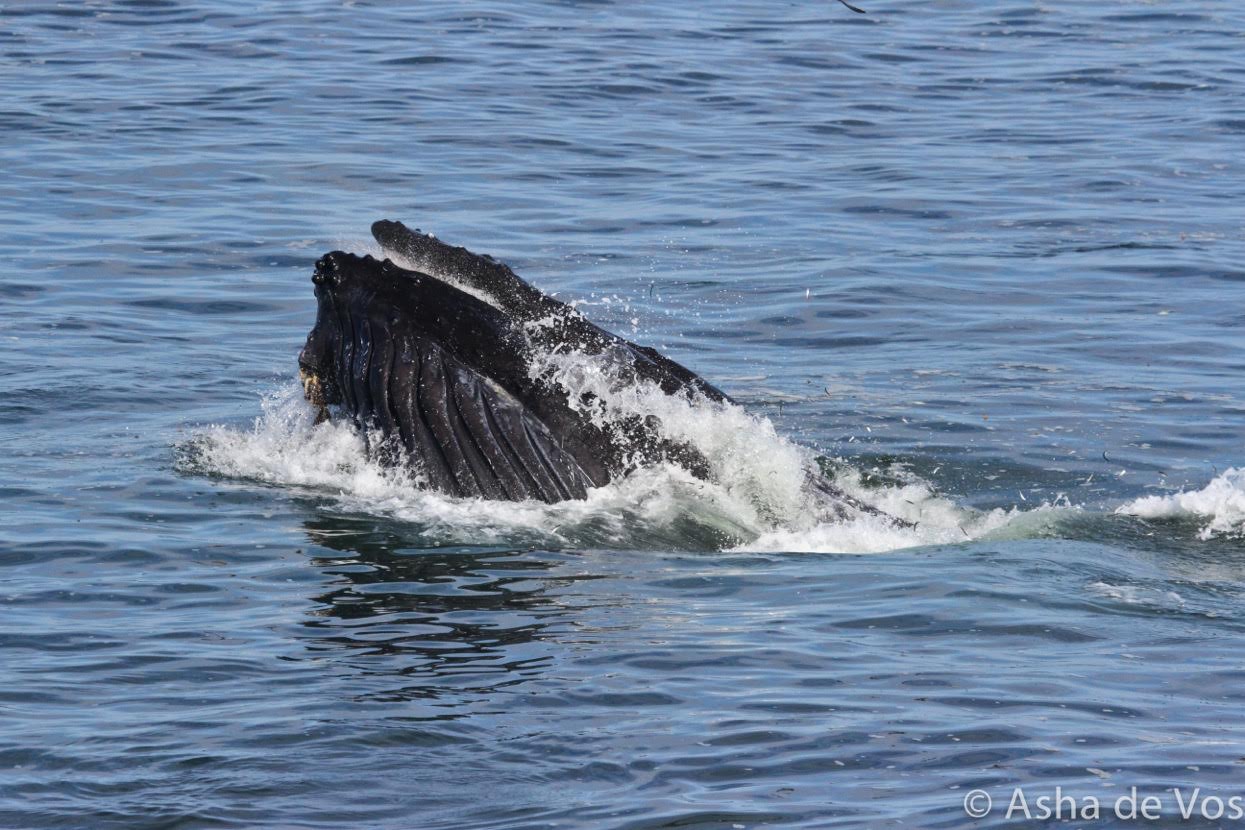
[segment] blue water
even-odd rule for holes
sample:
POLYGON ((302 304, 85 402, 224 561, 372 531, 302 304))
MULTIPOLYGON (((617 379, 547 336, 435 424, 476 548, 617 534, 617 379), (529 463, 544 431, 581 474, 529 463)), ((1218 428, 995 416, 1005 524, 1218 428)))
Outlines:
POLYGON ((997 807, 979 826, 1025 826, 1000 814, 1013 788, 1113 799, 1133 786, 1165 797, 1164 826, 1182 826, 1169 788, 1238 796, 1245 764, 1245 478, 1242 451, 1245 297, 1245 13, 1232 1, 1067 3, 862 0, 867 16, 833 3, 341 2, 0 2, 0 826, 18 828, 665 828, 965 826, 964 793, 984 787, 997 807), (346 433, 312 427, 294 388, 296 354, 314 317, 310 265, 330 248, 373 251, 366 228, 386 216, 502 259, 607 327, 668 352, 732 394, 747 410, 695 425, 733 471, 718 487, 654 473, 561 508, 464 502, 430 496, 368 464, 346 433), (922 523, 918 532, 816 524, 784 497, 785 453, 809 446, 846 487, 922 523))

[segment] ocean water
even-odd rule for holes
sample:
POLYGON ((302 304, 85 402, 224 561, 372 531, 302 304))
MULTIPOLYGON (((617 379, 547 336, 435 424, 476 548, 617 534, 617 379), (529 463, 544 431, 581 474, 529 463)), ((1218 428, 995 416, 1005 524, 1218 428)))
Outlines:
MULTIPOLYGON (((754 828, 1037 826, 1039 796, 1101 798, 1104 815, 1073 826, 1240 826, 1203 799, 1245 796, 1245 396, 1245 60, 1245 11, 1229 0, 1075 3, 860 0, 865 16, 834 3, 387 2, 0 1, 0 828, 754 828), (297 389, 295 357, 314 317, 310 267, 325 250, 375 251, 367 227, 391 217, 501 259, 610 329, 663 350, 729 392, 741 406, 688 412, 637 393, 617 406, 658 410, 666 429, 707 452, 715 481, 652 469, 562 506, 446 499, 370 462, 349 429, 313 423, 297 389), (845 488, 919 525, 820 521, 800 498, 797 468, 814 458, 845 488), (1163 801, 1160 819, 1128 822, 1108 806, 1134 787, 1163 801), (973 823, 963 805, 974 788, 994 797, 991 815, 973 823), (1016 787, 1027 793, 1032 815, 1005 814, 1016 787), (1197 787, 1202 803, 1186 821, 1179 809, 1197 787)), ((567 358, 550 368, 590 386, 593 374, 567 358)))

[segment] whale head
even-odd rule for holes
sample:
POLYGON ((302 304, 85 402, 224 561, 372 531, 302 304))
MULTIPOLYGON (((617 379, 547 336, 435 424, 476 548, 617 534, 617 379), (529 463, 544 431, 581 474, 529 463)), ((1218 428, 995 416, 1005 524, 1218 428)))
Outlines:
POLYGON ((588 487, 610 480, 610 472, 583 441, 574 412, 555 391, 540 387, 528 374, 527 344, 521 328, 502 310, 432 276, 398 267, 392 261, 334 251, 317 260, 312 277, 317 304, 316 319, 298 359, 305 395, 324 420, 330 408, 360 428, 382 461, 410 463, 434 489, 454 495, 510 500, 584 498, 588 487))

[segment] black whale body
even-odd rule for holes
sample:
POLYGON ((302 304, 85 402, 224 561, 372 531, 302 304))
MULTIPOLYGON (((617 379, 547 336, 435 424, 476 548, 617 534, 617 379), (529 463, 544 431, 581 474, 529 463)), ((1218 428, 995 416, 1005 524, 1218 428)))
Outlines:
MULTIPOLYGON (((665 393, 707 406, 731 402, 723 392, 668 357, 599 328, 575 309, 541 292, 502 264, 391 221, 379 221, 371 229, 385 251, 415 268, 334 250, 317 261, 313 279, 318 306, 316 322, 298 359, 308 398, 322 408, 333 405, 378 442, 370 448, 384 463, 410 465, 423 473, 429 487, 451 495, 503 500, 535 499, 547 502, 584 498, 591 487, 602 486, 638 468, 662 462, 676 463, 702 479, 710 476, 709 465, 696 448, 664 438, 654 417, 610 416, 590 394, 572 400, 567 390, 530 369, 533 350, 593 354, 611 368, 615 383, 653 383, 665 393)), ((810 490, 843 515, 847 508, 874 514, 879 511, 839 491, 817 473, 809 473, 810 490)))

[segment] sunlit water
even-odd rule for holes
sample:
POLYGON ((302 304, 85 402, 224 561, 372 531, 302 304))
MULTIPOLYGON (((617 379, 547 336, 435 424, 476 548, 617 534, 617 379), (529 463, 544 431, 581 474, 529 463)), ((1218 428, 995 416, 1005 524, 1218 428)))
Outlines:
MULTIPOLYGON (((831 2, 797 4, 48 2, 0 3, 0 569, 0 827, 666 828, 964 826, 963 793, 980 786, 1004 802, 1015 786, 1111 799, 1131 788, 1239 795, 1245 769, 1245 456, 1242 445, 1245 282, 1245 16, 1236 3, 866 2, 863 17, 831 2), (647 471, 561 506, 447 499, 367 460, 353 432, 313 421, 297 393, 295 357, 314 316, 310 264, 327 249, 373 250, 366 228, 388 216, 505 260, 606 327, 669 353, 730 393, 743 408, 660 412, 668 429, 705 450, 717 476, 708 484, 669 468, 647 471), (797 466, 814 458, 847 490, 919 525, 908 531, 875 521, 825 522, 801 500, 797 466)), ((1168 792, 1166 826, 1184 826, 1168 792)))

